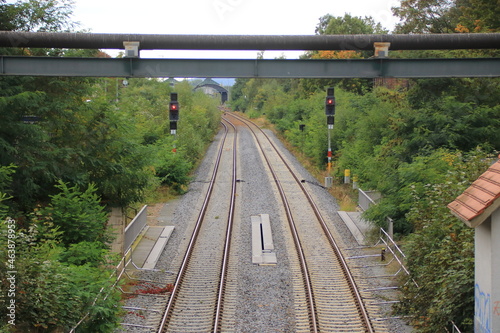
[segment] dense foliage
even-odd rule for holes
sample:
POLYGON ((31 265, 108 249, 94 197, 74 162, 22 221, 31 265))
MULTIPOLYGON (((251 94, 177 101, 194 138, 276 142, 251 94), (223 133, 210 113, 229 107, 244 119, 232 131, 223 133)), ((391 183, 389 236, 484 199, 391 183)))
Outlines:
POLYGON ((440 174, 441 180, 427 184, 411 184, 409 190, 413 203, 406 217, 416 230, 406 238, 404 250, 408 258, 407 266, 411 272, 411 278, 418 283, 418 287, 404 278, 402 282, 404 292, 401 303, 397 309, 403 313, 411 313, 415 319, 413 323, 419 332, 436 332, 437 328, 444 330, 452 319, 464 332, 473 332, 473 321, 471 315, 474 311, 474 230, 467 227, 449 212, 447 205, 466 189, 489 165, 488 160, 483 152, 473 151, 467 154, 445 152, 437 149, 433 154, 419 162, 444 163, 450 165, 449 170, 440 174))
MULTIPOLYGON (((0 77, 0 259, 1 290, 0 305, 0 330, 20 332, 67 332, 88 314, 78 328, 78 332, 112 332, 120 321, 120 295, 111 286, 115 281, 109 278, 117 259, 109 250, 113 231, 107 229, 109 207, 123 207, 145 200, 147 193, 154 193, 160 184, 180 193, 190 181, 189 175, 218 128, 220 115, 217 101, 193 89, 188 82, 172 82, 153 79, 130 79, 127 86, 118 78, 0 77), (179 95, 181 109, 178 136, 172 136, 169 129, 168 108, 170 93, 176 91, 179 95), (9 302, 15 299, 15 326, 9 323, 9 302), (15 284, 8 279, 15 269, 15 284), (15 298, 7 296, 13 292, 11 285, 15 285, 15 298)), ((13 4, 0 0, 0 30, 33 31, 73 31, 76 26, 71 20, 73 2, 68 0, 19 1, 13 4)), ((101 57, 107 55, 95 50, 26 49, 20 40, 12 43, 20 48, 0 48, 0 55, 101 57)))
POLYGON ((10 259, 0 261, 1 286, 3 295, 0 299, 2 319, 14 320, 15 326, 11 325, 4 327, 8 331, 14 329, 18 332, 70 330, 88 312, 90 317, 78 328, 84 332, 111 332, 118 324, 120 309, 117 305, 120 299, 120 294, 110 286, 115 281, 110 278, 114 260, 108 249, 107 237, 104 231, 108 219, 92 185, 83 191, 61 182, 57 187, 61 192, 52 197, 47 207, 35 208, 26 217, 17 216, 14 235, 5 219, 6 214, 2 211, 2 222, 0 226, 0 257, 10 259), (15 293, 15 318, 6 316, 12 297, 7 297, 8 293, 15 293), (15 281, 10 280, 14 271, 15 281), (105 292, 101 294, 101 288, 105 288, 105 292))
POLYGON ((442 33, 465 32, 492 32, 499 31, 500 27, 500 8, 495 0, 402 0, 399 7, 393 7, 393 13, 402 20, 395 29, 395 33, 442 33))
MULTIPOLYGON (((500 149, 500 81, 496 79, 451 79, 386 80, 276 80, 238 79, 232 91, 232 107, 254 117, 265 115, 275 126, 282 136, 310 159, 317 168, 325 170, 327 160, 328 136, 324 106, 326 87, 335 86, 336 106, 335 124, 331 134, 334 159, 332 174, 340 183, 345 168, 358 178, 362 189, 380 191, 384 198, 367 212, 365 217, 380 227, 386 227, 388 218, 394 219, 397 236, 403 240, 411 276, 420 285, 405 284, 398 312, 412 317, 415 328, 420 332, 442 332, 449 328, 449 321, 453 320, 465 332, 471 332, 474 301, 474 253, 473 232, 449 212, 446 206, 486 169, 500 149), (306 125, 302 132, 299 125, 306 125)), ((424 33, 433 32, 475 32, 498 31, 500 26, 490 10, 498 12, 496 1, 438 1, 416 0, 403 2, 393 11, 403 20, 397 27, 398 32, 424 33)), ((316 30, 317 34, 340 33, 381 33, 382 27, 371 19, 351 16, 337 17, 327 15, 321 18, 316 30)), ((392 52, 393 57, 430 57, 498 56, 498 51, 479 51, 473 53, 458 51, 392 52)), ((364 58, 372 55, 354 51, 321 51, 304 54, 309 58, 364 58)))

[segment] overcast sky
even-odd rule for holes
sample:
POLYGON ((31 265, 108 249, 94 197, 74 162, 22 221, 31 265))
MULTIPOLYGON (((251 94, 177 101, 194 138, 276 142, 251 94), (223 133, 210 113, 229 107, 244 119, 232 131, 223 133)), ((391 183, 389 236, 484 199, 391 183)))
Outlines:
MULTIPOLYGON (((143 0, 135 1, 113 0, 75 0, 74 20, 81 23, 80 29, 87 29, 95 33, 130 33, 153 34, 220 34, 265 35, 313 35, 320 17, 325 15, 342 16, 346 13, 356 16, 370 16, 391 31, 398 20, 393 17, 390 8, 399 5, 399 0, 304 0, 300 1, 280 0, 143 0)), ((141 57, 185 57, 194 58, 198 57, 225 58, 255 58, 257 52, 253 51, 226 52, 198 51, 141 51, 141 57)), ((265 52, 265 58, 272 58, 281 55, 281 51, 265 52)), ((286 52, 286 58, 296 58, 301 52, 286 52)))

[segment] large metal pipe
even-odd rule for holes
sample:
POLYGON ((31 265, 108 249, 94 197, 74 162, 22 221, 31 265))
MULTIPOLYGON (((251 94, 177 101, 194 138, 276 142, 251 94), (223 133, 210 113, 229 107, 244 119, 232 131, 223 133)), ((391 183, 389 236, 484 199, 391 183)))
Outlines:
POLYGON ((387 35, 253 35, 170 35, 148 34, 106 34, 84 33, 57 33, 43 32, 37 33, 0 31, 0 47, 62 48, 91 49, 124 49, 123 41, 140 41, 140 49, 145 50, 157 49, 172 50, 178 49, 183 50, 373 50, 373 42, 390 42, 390 50, 420 50, 443 49, 500 49, 500 33, 450 34, 387 35))

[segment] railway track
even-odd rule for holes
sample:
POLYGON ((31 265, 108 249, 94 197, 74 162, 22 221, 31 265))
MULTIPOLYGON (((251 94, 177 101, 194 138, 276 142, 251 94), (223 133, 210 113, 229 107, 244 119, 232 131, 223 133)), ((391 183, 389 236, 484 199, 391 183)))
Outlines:
POLYGON ((291 269, 295 320, 295 332, 384 332, 383 325, 370 321, 370 315, 341 251, 313 199, 299 178, 264 131, 250 121, 231 113, 226 113, 223 122, 225 130, 205 198, 176 278, 173 289, 162 316, 157 332, 221 332, 231 331, 239 315, 236 304, 238 275, 230 268, 236 266, 235 260, 230 254, 235 204, 236 182, 237 134, 236 125, 248 127, 252 134, 276 186, 287 222, 284 227, 291 269), (232 158, 221 158, 232 151, 232 158))
POLYGON ((225 128, 225 134, 219 149, 212 176, 203 204, 183 260, 178 273, 167 305, 157 332, 202 332, 219 331, 222 315, 225 288, 231 236, 234 213, 236 185, 236 144, 237 140, 236 129, 230 122, 223 121, 222 123, 225 128), (232 152, 232 158, 228 159, 221 156, 227 152, 232 152), (218 172, 220 170, 232 170, 232 173, 218 172), (227 212, 227 216, 220 216, 221 212, 227 212), (224 186, 214 186, 217 184, 224 184, 224 186), (217 200, 210 200, 213 196, 217 200), (228 136, 233 140, 227 140, 228 136))
POLYGON ((360 292, 341 251, 313 199, 297 176, 268 136, 257 126, 244 118, 228 113, 231 117, 245 124, 252 132, 266 162, 278 189, 285 211, 296 252, 300 269, 295 267, 295 271, 300 271, 303 287, 303 294, 296 293, 296 303, 297 331, 324 332, 375 332, 384 329, 380 327, 374 327, 360 292))

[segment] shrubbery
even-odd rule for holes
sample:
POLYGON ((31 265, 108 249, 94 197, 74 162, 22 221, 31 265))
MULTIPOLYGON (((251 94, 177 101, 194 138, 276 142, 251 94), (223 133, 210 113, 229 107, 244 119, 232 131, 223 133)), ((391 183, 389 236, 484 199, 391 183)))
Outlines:
POLYGON ((16 270, 15 292, 16 308, 15 328, 26 332, 43 330, 50 331, 61 329, 68 331, 88 312, 92 313, 80 327, 80 332, 109 332, 118 326, 120 294, 110 286, 114 281, 109 279, 112 271, 108 268, 114 264, 113 256, 107 247, 106 214, 93 185, 81 192, 76 186, 70 187, 61 181, 57 187, 61 192, 53 196, 48 206, 41 209, 37 208, 29 215, 33 221, 23 221, 22 217, 16 218, 15 259, 7 268, 8 239, 7 218, 6 212, 0 213, 0 255, 2 259, 0 263, 1 287, 3 296, 0 300, 2 317, 6 318, 7 292, 9 285, 7 278, 8 271, 16 270), (106 291, 100 295, 101 287, 106 291), (110 295, 104 301, 104 295, 110 295), (96 296, 98 301, 93 305, 96 296))
POLYGON ((68 247, 83 242, 99 242, 105 244, 110 240, 106 235, 107 213, 104 206, 100 206, 100 199, 96 194, 96 186, 93 184, 89 184, 85 191, 80 191, 77 186, 70 187, 65 183, 60 181, 55 187, 60 190, 60 193, 53 195, 49 204, 35 213, 36 218, 34 223, 51 223, 61 234, 60 238, 61 244, 68 247))
MULTIPOLYGON (((147 193, 156 191, 159 185, 163 184, 180 193, 189 182, 189 174, 203 155, 203 151, 218 129, 220 117, 217 101, 199 92, 194 92, 187 81, 175 85, 155 79, 131 79, 127 87, 120 84, 119 79, 99 78, 21 77, 0 77, 0 273, 1 281, 0 314, 2 318, 0 331, 35 332, 68 331, 89 312, 77 332, 112 332, 120 321, 120 295, 111 285, 114 281, 109 279, 117 257, 109 251, 112 231, 106 229, 109 207, 123 207, 144 200, 147 193), (7 270, 9 230, 12 238, 13 224, 4 223, 8 216, 15 220, 16 320, 16 326, 4 326, 10 285, 7 279, 7 270), (174 89, 179 95, 181 107, 178 136, 170 136, 168 116, 168 97, 174 89), (26 115, 34 116, 32 123, 23 121, 26 115), (177 153, 172 152, 173 145, 177 145, 177 153)), ((0 30, 56 31, 74 27, 69 20, 72 12, 72 1, 19 1, 12 5, 0 0, 0 30)), ((0 54, 98 57, 98 50, 79 50, 23 49, 0 49, 0 54)))
POLYGON ((402 302, 397 309, 405 314, 410 314, 415 317, 413 324, 422 332, 446 331, 448 324, 452 319, 464 332, 473 332, 473 322, 471 316, 474 312, 474 231, 452 215, 446 206, 459 195, 489 166, 490 158, 480 151, 475 151, 465 155, 457 152, 439 156, 450 166, 448 170, 442 173, 439 180, 427 184, 417 183, 409 186, 409 194, 414 201, 406 217, 416 230, 406 238, 404 249, 407 256, 407 266, 411 272, 411 277, 420 284, 418 288, 412 283, 404 284, 402 302))
MULTIPOLYGON (((25 332, 40 331, 69 330, 89 311, 89 315, 79 327, 79 332, 109 332, 118 326, 120 310, 120 295, 110 286, 113 281, 108 280, 116 258, 109 250, 111 231, 106 228, 108 216, 107 207, 127 205, 143 198, 146 190, 153 190, 161 183, 181 193, 190 180, 189 175, 218 128, 220 116, 216 101, 200 93, 193 93, 188 82, 180 83, 178 89, 182 109, 177 140, 168 132, 168 102, 164 97, 173 89, 161 80, 134 80, 121 94, 122 99, 114 106, 106 100, 106 96, 95 95, 92 101, 83 102, 86 93, 93 89, 85 83, 80 92, 80 104, 74 101, 72 112, 60 109, 60 113, 44 115, 54 122, 38 124, 20 124, 11 122, 14 128, 2 127, 0 139, 7 130, 23 129, 6 140, 0 140, 1 154, 10 165, 0 166, 0 214, 1 224, 0 257, 7 258, 7 224, 2 222, 11 215, 18 226, 16 242, 16 268, 18 279, 16 283, 16 326, 25 332), (17 151, 23 147, 14 143, 22 141, 18 133, 34 133, 43 139, 31 143, 21 160, 17 151), (138 113, 138 105, 133 103, 144 103, 138 113), (103 288, 96 304, 92 304, 103 288), (178 152, 171 152, 175 143, 178 152)), ((5 263, 2 259, 0 266, 2 278, 2 294, 6 294, 8 287, 5 263)), ((19 112, 24 112, 21 104, 29 105, 22 92, 17 98, 5 97, 19 101, 19 112)), ((1 297, 1 314, 5 319, 7 297, 1 297)), ((2 107, 0 95, 0 119, 13 110, 2 107)), ((67 102, 55 107, 68 107, 67 102)), ((56 96, 51 103, 63 96, 56 96)))

